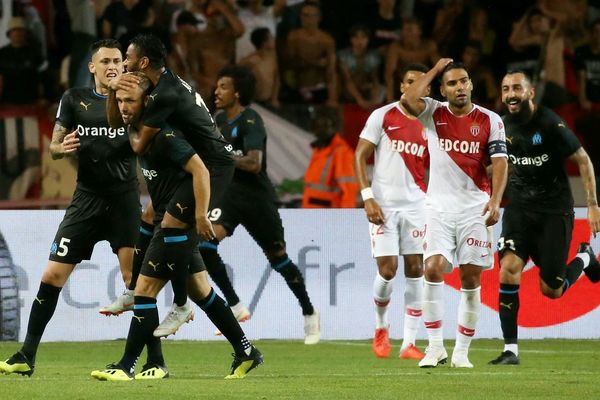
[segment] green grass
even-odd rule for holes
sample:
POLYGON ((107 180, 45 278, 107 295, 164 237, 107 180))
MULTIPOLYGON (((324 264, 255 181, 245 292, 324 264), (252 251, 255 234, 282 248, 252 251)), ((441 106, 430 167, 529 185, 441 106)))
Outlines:
MULTIPOLYGON (((256 343, 265 356, 265 363, 241 381, 224 380, 231 362, 230 347, 224 342, 165 341, 163 348, 172 377, 164 381, 101 382, 90 379, 89 372, 119 359, 124 346, 124 341, 73 343, 42 343, 38 355, 36 372, 31 378, 16 376, 0 376, 0 400, 33 399, 104 399, 113 400, 149 399, 156 400, 197 398, 210 400, 227 399, 362 399, 462 399, 572 399, 576 400, 600 398, 600 341, 561 340, 523 341, 520 346, 522 366, 488 366, 486 362, 500 354, 500 341, 475 340, 469 357, 475 365, 474 370, 458 370, 443 366, 433 369, 419 369, 415 362, 396 359, 376 359, 372 354, 369 341, 324 342, 314 346, 306 346, 297 341, 260 341, 256 343)), ((6 358, 20 347, 15 343, 0 343, 0 358, 6 358)), ((397 354, 399 343, 395 343, 393 356, 397 354)), ((452 343, 447 342, 446 347, 450 352, 452 343)))

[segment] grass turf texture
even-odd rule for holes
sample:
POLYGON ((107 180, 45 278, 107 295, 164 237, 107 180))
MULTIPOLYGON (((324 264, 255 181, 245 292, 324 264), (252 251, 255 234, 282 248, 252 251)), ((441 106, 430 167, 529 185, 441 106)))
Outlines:
MULTIPOLYGON (((9 400, 30 399, 184 399, 193 398, 216 399, 422 399, 574 399, 599 399, 600 359, 600 340, 559 340, 521 341, 521 366, 490 366, 486 363, 500 354, 501 341, 475 340, 469 357, 475 366, 473 370, 451 369, 448 364, 432 369, 419 369, 414 361, 397 359, 399 345, 396 341, 390 359, 378 359, 372 354, 371 343, 365 341, 323 342, 315 346, 306 346, 298 341, 256 341, 257 345, 265 357, 265 364, 250 372, 246 379, 238 381, 224 380, 232 360, 229 346, 224 342, 165 341, 162 346, 172 377, 161 381, 103 382, 92 380, 90 371, 119 360, 125 342, 119 340, 110 342, 44 343, 40 346, 35 373, 31 378, 16 375, 0 376, 0 398, 9 400)), ((18 343, 0 343, 0 358, 5 359, 18 349, 18 343)), ((137 373, 145 362, 145 353, 138 363, 137 373)), ((451 357, 452 342, 446 341, 446 347, 451 357)))

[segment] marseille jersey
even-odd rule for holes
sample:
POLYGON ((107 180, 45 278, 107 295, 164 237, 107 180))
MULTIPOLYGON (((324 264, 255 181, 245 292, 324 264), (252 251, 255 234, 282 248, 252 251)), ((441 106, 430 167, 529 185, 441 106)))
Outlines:
POLYGON ((373 194, 380 206, 387 209, 402 210, 418 210, 424 206, 426 188, 425 175, 428 162, 427 138, 423 125, 416 119, 407 117, 400 108, 397 102, 376 109, 369 117, 359 137, 372 143, 376 146, 372 185, 373 194))
POLYGON ((419 119, 425 127, 428 135, 428 147, 430 155, 430 171, 426 202, 427 206, 439 211, 452 212, 468 212, 482 207, 489 200, 490 184, 485 167, 490 164, 490 157, 507 157, 503 120, 495 113, 475 104, 467 115, 460 117, 454 115, 450 110, 447 102, 440 102, 430 98, 424 98, 426 107, 419 119))

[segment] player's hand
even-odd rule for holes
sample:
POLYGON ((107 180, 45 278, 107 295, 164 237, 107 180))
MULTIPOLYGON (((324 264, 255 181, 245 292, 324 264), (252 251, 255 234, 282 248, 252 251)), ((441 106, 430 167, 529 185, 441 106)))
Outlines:
POLYGON ((446 66, 452 62, 453 62, 453 59, 451 58, 440 58, 436 64, 435 64, 434 68, 437 72, 438 74, 442 72, 446 66))
POLYGON ((196 215, 196 229, 198 234, 203 240, 207 241, 211 241, 215 239, 216 235, 213 229, 212 224, 206 215, 196 215))
POLYGON ((139 84, 140 78, 134 75, 130 74, 122 74, 121 76, 113 79, 109 81, 109 88, 115 91, 118 90, 131 90, 136 88, 139 84))
POLYGON ((500 204, 493 201, 491 199, 485 206, 481 215, 484 216, 487 214, 485 221, 486 226, 491 226, 495 224, 499 221, 500 215, 500 204))
POLYGON ((78 137, 79 132, 77 128, 76 130, 66 135, 63 140, 61 144, 61 154, 64 156, 72 155, 72 153, 76 152, 80 146, 80 141, 78 137))
POLYGON ((596 237, 596 235, 600 230, 600 208, 597 206, 589 206, 588 209, 588 220, 593 236, 596 237))
POLYGON ((366 212, 369 222, 378 225, 382 225, 385 221, 383 213, 380 207, 377 202, 373 199, 367 199, 364 203, 364 208, 366 212))

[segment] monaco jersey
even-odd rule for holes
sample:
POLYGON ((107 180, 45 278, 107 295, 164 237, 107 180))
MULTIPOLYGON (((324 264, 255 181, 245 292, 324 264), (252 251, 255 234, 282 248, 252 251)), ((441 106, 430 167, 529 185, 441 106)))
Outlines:
POLYGON ((426 188, 425 175, 428 159, 427 140, 424 127, 417 119, 412 119, 406 116, 399 107, 398 101, 374 110, 368 119, 359 137, 376 145, 372 184, 373 193, 376 200, 382 208, 398 210, 418 210, 424 206, 426 188))
POLYGON ((430 171, 426 205, 436 210, 448 212, 463 212, 481 208, 489 200, 490 184, 485 168, 490 164, 490 157, 507 157, 504 126, 500 117, 495 113, 477 105, 466 115, 462 117, 455 116, 450 110, 447 102, 440 102, 430 98, 424 98, 426 107, 419 119, 425 127, 428 135, 428 147, 430 155, 430 171))

